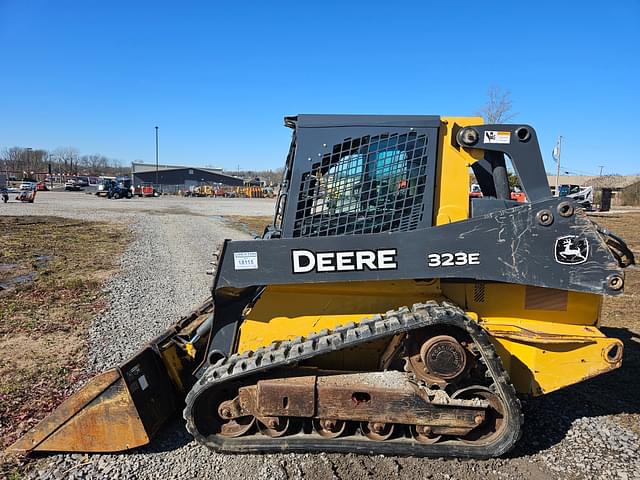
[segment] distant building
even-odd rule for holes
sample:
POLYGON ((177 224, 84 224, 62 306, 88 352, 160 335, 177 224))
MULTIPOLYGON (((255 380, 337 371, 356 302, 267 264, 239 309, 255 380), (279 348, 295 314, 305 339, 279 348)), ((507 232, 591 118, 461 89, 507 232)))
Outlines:
POLYGON ((193 187, 205 184, 210 185, 243 186, 243 179, 223 173, 222 168, 194 167, 179 165, 158 165, 157 180, 158 185, 156 185, 156 164, 151 164, 139 163, 133 162, 131 171, 132 179, 134 185, 138 185, 144 183, 151 183, 164 192, 175 192, 188 190, 193 187))
MULTIPOLYGON (((599 176, 581 176, 559 175, 559 185, 567 184, 568 185, 591 186, 597 189, 606 188, 611 188, 615 191, 619 191, 632 184, 640 181, 640 176, 607 175, 599 176)), ((555 175, 547 175, 548 182, 551 187, 552 191, 555 189, 555 183, 556 179, 555 175)))
MULTIPOLYGON (((599 176, 573 176, 561 175, 559 178, 559 185, 578 185, 582 187, 593 186, 596 193, 600 191, 604 188, 610 189, 612 193, 612 205, 619 205, 623 203, 620 193, 629 187, 640 182, 640 176, 607 175, 599 176)), ((555 193, 555 175, 548 175, 547 178, 552 192, 555 193)))
POLYGON ((620 193, 621 200, 624 205, 640 206, 640 177, 636 182, 629 185, 624 188, 620 193))
POLYGON ((614 191, 620 191, 631 185, 632 185, 640 181, 640 176, 605 175, 604 176, 594 177, 588 180, 589 184, 594 186, 594 188, 610 188, 614 191))
MULTIPOLYGON (((158 164, 158 171, 167 170, 189 168, 196 168, 216 173, 222 173, 224 168, 218 167, 195 167, 180 165, 158 164)), ((151 171, 155 172, 156 168, 156 164, 152 163, 132 162, 132 172, 142 172, 151 171)))

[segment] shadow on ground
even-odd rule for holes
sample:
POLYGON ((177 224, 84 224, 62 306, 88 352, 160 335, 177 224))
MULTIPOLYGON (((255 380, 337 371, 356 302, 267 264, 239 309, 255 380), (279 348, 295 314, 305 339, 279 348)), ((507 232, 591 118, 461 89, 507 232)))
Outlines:
POLYGON ((617 370, 550 394, 523 402, 525 421, 523 435, 516 447, 507 456, 511 458, 534 454, 552 447, 563 440, 575 420, 584 417, 595 417, 622 414, 640 414, 640 382, 638 382, 638 373, 640 369, 640 335, 627 329, 601 327, 600 329, 606 336, 622 340, 625 348, 622 366, 617 370))

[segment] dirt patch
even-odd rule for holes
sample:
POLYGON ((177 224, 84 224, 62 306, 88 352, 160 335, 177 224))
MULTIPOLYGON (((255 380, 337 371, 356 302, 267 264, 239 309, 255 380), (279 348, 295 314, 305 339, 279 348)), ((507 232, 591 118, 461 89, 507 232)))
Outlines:
MULTIPOLYGON (((625 289, 623 295, 605 298, 602 314, 604 326, 628 328, 640 336, 640 268, 636 265, 625 270, 625 289)), ((624 238, 627 244, 634 253, 636 262, 640 262, 640 212, 633 212, 618 216, 600 217, 592 219, 597 223, 624 238)))
MULTIPOLYGON (((95 314, 106 307, 101 285, 117 270, 120 255, 129 241, 130 236, 126 226, 49 217, 1 217, 0 223, 0 345, 0 446, 4 448, 10 444, 21 434, 34 425, 69 395, 71 386, 84 376, 85 331, 95 314)), ((0 472, 9 475, 13 467, 0 459, 0 472)))
MULTIPOLYGON (((70 333, 55 332, 42 336, 33 336, 22 333, 18 333, 14 335, 7 334, 0 338, 0 352, 2 352, 2 356, 11 360, 6 362, 14 369, 19 370, 29 368, 33 365, 33 359, 37 358, 41 363, 50 364, 60 363, 60 360, 75 356, 81 342, 78 342, 79 331, 69 332, 70 333)), ((0 377, 4 373, 0 365, 0 377)), ((0 392, 4 387, 2 385, 0 392)))
MULTIPOLYGON (((165 207, 155 209, 147 208, 136 209, 135 212, 150 215, 163 216, 170 215, 182 215, 204 217, 209 216, 203 213, 196 212, 186 207, 180 206, 167 206, 165 207)), ((109 208, 104 210, 110 211, 117 212, 121 213, 123 211, 121 210, 109 208)))
POLYGON ((230 224, 231 227, 254 236, 261 236, 266 226, 272 223, 273 220, 273 216, 234 216, 231 215, 222 217, 230 224))
MULTIPOLYGON (((625 285, 624 294, 616 297, 605 297, 603 304, 601 327, 606 336, 619 337, 626 346, 621 369, 604 377, 611 380, 611 388, 600 389, 593 397, 592 401, 596 404, 609 405, 620 405, 623 412, 615 417, 616 422, 640 435, 640 385, 637 379, 637 374, 640 370, 640 267, 636 265, 625 269, 625 285), (616 379, 618 384, 614 386, 616 379)), ((640 211, 616 215, 601 216, 591 219, 600 225, 623 237, 635 256, 636 262, 640 264, 640 211)))

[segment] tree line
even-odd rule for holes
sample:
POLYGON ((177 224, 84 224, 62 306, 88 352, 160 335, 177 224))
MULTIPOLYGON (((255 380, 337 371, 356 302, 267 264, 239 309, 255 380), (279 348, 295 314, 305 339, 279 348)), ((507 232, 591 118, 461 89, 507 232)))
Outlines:
POLYGON ((237 176, 246 179, 251 179, 258 178, 263 181, 265 181, 267 185, 271 185, 275 186, 280 184, 283 178, 284 168, 278 168, 274 170, 270 169, 266 170, 243 170, 227 171, 224 173, 237 176))
POLYGON ((88 175, 92 176, 107 175, 114 176, 128 173, 131 168, 123 166, 120 160, 107 157, 101 154, 81 154, 75 147, 60 147, 51 151, 19 147, 4 148, 0 153, 0 172, 8 175, 17 179, 30 178, 44 174, 61 175, 88 175))

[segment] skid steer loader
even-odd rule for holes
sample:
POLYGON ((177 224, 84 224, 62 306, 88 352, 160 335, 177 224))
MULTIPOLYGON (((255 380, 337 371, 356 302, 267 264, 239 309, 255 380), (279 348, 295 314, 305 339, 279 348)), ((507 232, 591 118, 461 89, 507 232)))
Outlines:
POLYGON ((182 408, 188 431, 201 443, 219 452, 316 451, 428 456, 491 457, 506 453, 520 437, 522 418, 519 397, 542 395, 620 367, 624 344, 597 329, 603 295, 620 295, 624 282, 623 268, 635 262, 623 240, 590 221, 571 199, 551 197, 535 130, 527 125, 483 125, 482 118, 425 116, 301 115, 284 119, 293 134, 274 220, 259 240, 223 242, 209 300, 189 316, 183 318, 125 363, 96 377, 11 447, 16 452, 47 451, 113 452, 146 445, 166 419, 182 408), (527 197, 527 204, 511 201, 507 176, 507 156, 527 197), (482 191, 482 198, 468 198, 470 167, 482 191))

